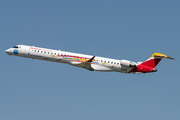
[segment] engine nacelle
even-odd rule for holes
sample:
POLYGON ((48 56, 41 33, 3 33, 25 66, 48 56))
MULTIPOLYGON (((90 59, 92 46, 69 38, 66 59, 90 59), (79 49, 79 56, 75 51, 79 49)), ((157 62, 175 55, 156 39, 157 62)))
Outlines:
POLYGON ((120 64, 123 66, 128 67, 136 67, 136 64, 130 61, 126 60, 121 60, 120 64))

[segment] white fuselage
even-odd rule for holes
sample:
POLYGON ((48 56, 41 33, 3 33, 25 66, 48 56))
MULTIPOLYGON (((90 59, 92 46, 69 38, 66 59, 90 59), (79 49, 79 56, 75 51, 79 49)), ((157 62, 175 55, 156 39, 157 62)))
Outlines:
MULTIPOLYGON (((92 55, 88 55, 75 53, 63 51, 43 48, 31 46, 21 45, 17 45, 17 46, 7 49, 6 52, 7 54, 12 55, 24 57, 43 60, 55 62, 64 63, 83 68, 88 69, 88 65, 86 68, 86 65, 83 65, 83 67, 80 65, 79 64, 86 62, 93 57, 92 55)), ((95 57, 90 63, 92 70, 99 71, 115 71, 119 72, 128 73, 133 69, 133 67, 129 67, 127 64, 131 61, 123 60, 112 59, 108 58, 95 56, 95 57)), ((135 65, 137 63, 132 62, 131 63, 135 65)))

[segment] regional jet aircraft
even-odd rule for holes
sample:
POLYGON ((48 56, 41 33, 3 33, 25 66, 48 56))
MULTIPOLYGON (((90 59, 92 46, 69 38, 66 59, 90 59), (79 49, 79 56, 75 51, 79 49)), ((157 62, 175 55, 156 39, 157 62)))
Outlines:
POLYGON ((121 60, 113 59, 102 57, 95 56, 82 54, 69 52, 59 50, 55 50, 44 48, 37 47, 33 46, 22 45, 18 45, 11 48, 10 48, 4 51, 8 54, 11 55, 12 55, 29 58, 36 59, 44 60, 49 61, 63 63, 69 64, 74 66, 84 68, 91 71, 113 71, 125 73, 143 73, 156 72, 157 70, 155 69, 156 65, 160 62, 162 58, 175 59, 160 53, 155 53, 148 59, 144 62, 134 62, 126 60, 121 60))

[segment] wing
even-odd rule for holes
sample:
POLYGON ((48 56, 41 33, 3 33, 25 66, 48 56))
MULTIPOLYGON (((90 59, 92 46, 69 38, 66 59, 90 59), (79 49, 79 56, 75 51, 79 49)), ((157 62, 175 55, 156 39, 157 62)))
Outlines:
POLYGON ((94 55, 92 58, 87 61, 83 62, 84 63, 74 64, 74 66, 75 66, 84 68, 90 70, 90 71, 94 71, 94 70, 91 65, 91 63, 95 57, 94 55))

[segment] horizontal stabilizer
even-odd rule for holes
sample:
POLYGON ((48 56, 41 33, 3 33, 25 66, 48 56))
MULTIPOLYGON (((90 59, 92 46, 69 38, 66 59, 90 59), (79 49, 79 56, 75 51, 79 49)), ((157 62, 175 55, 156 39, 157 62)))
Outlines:
POLYGON ((155 53, 149 58, 151 58, 155 57, 156 59, 156 57, 161 58, 173 59, 174 61, 174 58, 168 56, 161 53, 155 53))

